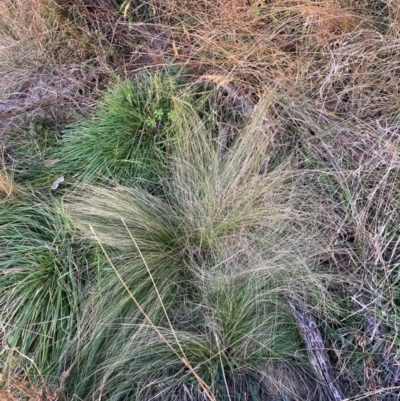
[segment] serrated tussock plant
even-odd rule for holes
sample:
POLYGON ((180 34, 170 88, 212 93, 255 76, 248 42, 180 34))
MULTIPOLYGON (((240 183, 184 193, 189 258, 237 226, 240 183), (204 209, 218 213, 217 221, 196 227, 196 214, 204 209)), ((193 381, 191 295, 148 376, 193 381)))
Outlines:
POLYGON ((0 210, 0 316, 2 324, 2 346, 1 355, 4 377, 23 366, 26 372, 32 371, 34 378, 37 368, 45 375, 55 373, 49 368, 59 366, 66 345, 76 333, 77 313, 84 295, 82 288, 90 276, 90 269, 95 269, 97 254, 96 247, 92 244, 85 244, 64 212, 60 203, 54 199, 48 200, 31 195, 25 201, 13 200, 2 204, 0 210), (25 354, 26 359, 18 357, 25 354))
MULTIPOLYGON (((187 102, 175 102, 172 130, 174 140, 165 163, 162 198, 152 195, 144 189, 118 186, 112 188, 88 187, 88 193, 68 200, 68 210, 76 224, 89 234, 93 231, 97 240, 106 247, 120 279, 110 269, 104 271, 83 313, 82 326, 68 357, 72 362, 67 387, 83 399, 148 400, 206 399, 196 379, 158 335, 154 325, 172 345, 191 365, 212 391, 216 399, 236 399, 250 393, 255 400, 271 400, 275 397, 290 397, 295 400, 316 399, 318 391, 305 357, 301 352, 302 342, 285 300, 285 295, 307 288, 312 292, 324 292, 319 275, 313 271, 313 260, 329 248, 322 230, 317 227, 318 207, 311 204, 304 209, 301 191, 293 191, 293 183, 307 172, 296 170, 294 159, 273 165, 266 156, 273 151, 273 142, 263 117, 269 105, 268 99, 261 102, 238 136, 230 138, 231 144, 221 150, 221 137, 209 128, 187 102), (121 284, 121 278, 150 320, 150 325, 121 284)), ((324 281, 332 280, 329 274, 324 274, 324 281)))
POLYGON ((83 117, 77 122, 65 129, 62 140, 62 147, 60 155, 60 161, 56 167, 63 174, 70 174, 85 182, 111 178, 129 185, 139 185, 146 188, 155 187, 159 170, 163 168, 162 160, 168 141, 168 127, 173 117, 172 99, 178 90, 178 81, 166 73, 157 75, 142 73, 133 80, 119 81, 114 87, 106 93, 92 116, 83 117))

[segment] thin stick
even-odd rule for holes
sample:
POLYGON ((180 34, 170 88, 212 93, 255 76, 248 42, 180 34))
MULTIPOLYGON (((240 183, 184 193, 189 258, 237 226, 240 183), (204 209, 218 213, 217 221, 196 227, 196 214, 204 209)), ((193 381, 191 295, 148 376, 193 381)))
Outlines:
POLYGON ((310 362, 319 378, 322 389, 328 401, 342 401, 344 398, 338 381, 331 366, 328 356, 325 351, 324 343, 316 322, 312 315, 301 308, 299 304, 293 300, 289 299, 288 304, 301 334, 306 345, 309 356, 310 362))

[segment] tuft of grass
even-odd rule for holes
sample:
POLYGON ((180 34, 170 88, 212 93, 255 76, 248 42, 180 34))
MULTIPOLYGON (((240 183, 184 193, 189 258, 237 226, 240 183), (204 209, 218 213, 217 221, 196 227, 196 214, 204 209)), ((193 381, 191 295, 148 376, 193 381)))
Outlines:
POLYGON ((96 265, 96 252, 92 244, 87 245, 79 236, 57 201, 30 196, 29 201, 9 201, 3 204, 0 210, 0 313, 2 324, 2 344, 1 357, 4 378, 14 373, 23 366, 28 377, 37 377, 38 371, 41 378, 57 374, 51 368, 55 362, 57 367, 63 364, 62 356, 68 343, 76 332, 77 314, 84 294, 82 290, 96 265))
MULTIPOLYGON (((89 187, 90 194, 71 199, 68 209, 75 222, 85 231, 93 228, 97 239, 112 250, 109 256, 123 281, 152 322, 173 347, 186 359, 219 400, 250 394, 256 400, 286 397, 296 400, 313 399, 319 391, 302 350, 303 346, 296 326, 285 303, 285 295, 306 291, 330 302, 322 283, 326 281, 335 282, 335 275, 324 273, 321 277, 313 268, 314 259, 329 251, 323 229, 316 226, 319 209, 315 205, 299 210, 300 193, 293 193, 293 183, 307 172, 294 170, 295 163, 270 164, 264 155, 272 149, 273 139, 264 127, 264 115, 269 103, 267 98, 258 107, 239 135, 223 151, 217 137, 187 102, 176 102, 173 125, 174 141, 166 163, 168 175, 163 182, 163 198, 152 195, 142 188, 129 188, 117 186, 113 189, 89 187)), ((82 326, 69 355, 72 362, 67 387, 84 399, 99 398, 116 400, 129 399, 204 399, 201 388, 188 370, 148 323, 113 273, 105 270, 83 314, 82 326)), ((329 310, 327 305, 317 305, 318 310, 329 310)))
POLYGON ((156 75, 142 74, 133 80, 120 82, 104 96, 93 116, 82 118, 64 131, 60 156, 60 163, 56 166, 64 174, 75 176, 80 180, 85 181, 113 178, 118 181, 149 187, 154 186, 163 167, 162 161, 168 144, 168 127, 173 117, 173 97, 177 90, 177 81, 172 77, 165 75, 156 75))

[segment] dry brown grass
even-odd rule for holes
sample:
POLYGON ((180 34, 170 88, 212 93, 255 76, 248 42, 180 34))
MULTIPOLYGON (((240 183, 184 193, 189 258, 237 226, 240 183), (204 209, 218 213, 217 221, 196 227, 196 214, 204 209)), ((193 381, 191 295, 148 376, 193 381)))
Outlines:
POLYGON ((44 390, 34 386, 31 383, 16 379, 12 379, 6 383, 1 383, 0 392, 0 401, 55 401, 59 399, 57 393, 51 394, 44 390))
POLYGON ((53 1, 43 0, 12 1, 5 0, 0 3, 0 132, 16 130, 20 127, 26 127, 43 114, 53 115, 56 122, 66 121, 73 111, 88 107, 92 100, 100 80, 108 75, 110 71, 104 60, 106 55, 93 34, 85 26, 74 21, 63 15, 59 8, 53 1))
POLYGON ((0 197, 3 198, 10 198, 14 192, 14 188, 12 180, 9 174, 5 171, 0 171, 0 197))
POLYGON ((47 0, 35 0, 19 1, 3 0, 0 5, 0 48, 2 56, 2 66, 7 63, 20 65, 24 63, 39 67, 45 65, 56 65, 73 63, 90 58, 99 53, 98 49, 90 38, 90 32, 86 27, 71 19, 68 15, 64 15, 56 2, 47 0))
POLYGON ((297 65, 307 53, 309 57, 324 45, 337 40, 338 36, 352 31, 364 23, 366 19, 343 8, 337 2, 286 1, 260 2, 252 4, 242 1, 222 1, 214 2, 202 1, 184 4, 172 1, 159 3, 151 0, 153 7, 162 18, 163 28, 168 39, 172 56, 193 67, 218 69, 224 73, 234 74, 237 80, 244 79, 247 84, 253 84, 253 91, 259 85, 268 85, 270 80, 286 82, 295 78, 299 69, 304 70, 304 65, 297 65))

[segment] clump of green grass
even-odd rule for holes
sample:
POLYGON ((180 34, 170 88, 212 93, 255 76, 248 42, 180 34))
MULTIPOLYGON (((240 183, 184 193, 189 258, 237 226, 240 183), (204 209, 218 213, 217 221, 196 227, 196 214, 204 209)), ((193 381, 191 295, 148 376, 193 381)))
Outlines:
POLYGON ((53 199, 49 200, 31 195, 24 201, 14 200, 3 203, 0 212, 0 313, 2 324, 2 346, 1 356, 4 378, 23 366, 29 377, 38 377, 38 372, 43 377, 60 373, 53 370, 55 365, 62 366, 62 356, 66 346, 76 332, 77 314, 84 295, 82 289, 95 268, 97 258, 95 247, 86 243, 79 235, 57 201, 53 199))
POLYGON ((308 291, 327 302, 315 306, 319 310, 329 310, 329 298, 322 283, 336 280, 335 276, 324 272, 321 278, 313 268, 314 259, 330 249, 324 231, 316 226, 319 208, 310 201, 308 209, 301 204, 301 191, 293 192, 293 183, 306 172, 295 171, 295 160, 277 164, 264 156, 273 150, 274 141, 268 129, 264 129, 263 117, 269 103, 267 99, 260 104, 239 135, 226 148, 187 102, 176 102, 173 126, 174 142, 166 162, 168 175, 163 181, 162 199, 141 188, 116 187, 112 189, 89 187, 89 194, 73 199, 67 210, 83 230, 95 233, 96 240, 112 249, 110 260, 120 277, 110 270, 104 272, 84 312, 79 337, 70 349, 69 358, 72 362, 67 387, 84 399, 96 398, 112 400, 145 399, 206 399, 197 380, 182 362, 183 357, 207 385, 217 400, 251 395, 256 400, 290 397, 295 400, 314 399, 319 391, 304 354, 299 333, 286 305, 285 296, 308 291), (164 343, 166 338, 176 352, 164 343), (129 289, 137 304, 124 287, 129 289), (164 340, 154 328, 162 333, 164 340))
POLYGON ((119 82, 113 89, 106 93, 93 116, 85 117, 65 130, 62 140, 61 159, 58 168, 65 174, 73 175, 84 181, 114 178, 118 181, 149 187, 155 184, 158 175, 163 168, 162 162, 165 150, 168 145, 168 128, 173 117, 173 103, 172 99, 177 90, 177 81, 172 77, 165 75, 154 75, 142 74, 132 81, 119 82))

